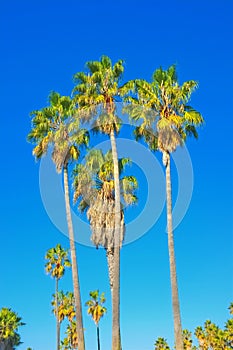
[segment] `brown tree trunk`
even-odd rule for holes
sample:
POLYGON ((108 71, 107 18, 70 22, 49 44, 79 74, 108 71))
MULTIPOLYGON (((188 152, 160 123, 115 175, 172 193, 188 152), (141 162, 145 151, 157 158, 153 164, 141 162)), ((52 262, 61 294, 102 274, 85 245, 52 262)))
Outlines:
POLYGON ((70 245, 71 256, 72 272, 73 285, 74 293, 75 304, 76 320, 77 328, 78 346, 79 350, 85 350, 84 333, 82 317, 82 309, 81 304, 80 287, 79 282, 77 262, 74 235, 72 220, 70 206, 69 192, 68 175, 68 170, 66 165, 64 168, 64 180, 65 200, 66 212, 68 229, 70 245))
POLYGON ((114 278, 113 282, 112 303, 112 314, 113 312, 112 321, 112 350, 121 350, 120 324, 120 241, 121 219, 120 196, 119 168, 116 142, 114 130, 112 130, 110 134, 110 138, 112 151, 114 170, 114 178, 115 200, 115 224, 114 247, 114 278))
POLYGON ((106 255, 108 264, 109 280, 110 284, 111 294, 112 296, 113 288, 114 271, 114 249, 112 248, 106 248, 106 255))
POLYGON ((173 232, 172 217, 172 198, 171 181, 170 158, 170 153, 166 151, 164 155, 163 153, 163 158, 165 158, 166 176, 166 191, 167 213, 167 219, 168 241, 169 258, 170 270, 171 288, 172 296, 172 304, 173 312, 174 326, 175 344, 176 350, 183 350, 183 342, 181 321, 179 300, 177 278, 175 257, 174 246, 173 232))

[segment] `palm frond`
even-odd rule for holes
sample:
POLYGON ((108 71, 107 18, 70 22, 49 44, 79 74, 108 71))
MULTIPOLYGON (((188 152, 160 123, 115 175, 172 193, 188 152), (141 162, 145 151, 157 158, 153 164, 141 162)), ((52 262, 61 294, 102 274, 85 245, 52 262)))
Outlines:
POLYGON ((86 64, 87 68, 89 69, 92 74, 101 70, 101 63, 98 61, 88 61, 86 64))
POLYGON ((112 68, 112 63, 111 59, 107 56, 106 55, 102 55, 100 60, 101 66, 104 68, 102 69, 107 69, 112 68))

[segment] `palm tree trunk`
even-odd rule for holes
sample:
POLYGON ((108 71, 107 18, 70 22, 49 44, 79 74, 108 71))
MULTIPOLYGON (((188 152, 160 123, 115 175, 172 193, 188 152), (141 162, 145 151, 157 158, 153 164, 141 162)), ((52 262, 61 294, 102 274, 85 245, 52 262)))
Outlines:
POLYGON ((112 321, 112 350, 121 350, 120 324, 120 234, 121 224, 120 191, 119 172, 118 157, 114 130, 112 130, 110 134, 110 138, 112 151, 114 170, 114 178, 115 200, 115 224, 114 247, 114 278, 113 282, 112 303, 112 310, 113 314, 112 321))
POLYGON ((75 244, 73 227, 71 215, 69 195, 68 172, 67 166, 64 166, 64 182, 65 198, 66 212, 68 228, 70 244, 71 257, 72 271, 73 284, 75 304, 76 319, 77 327, 77 333, 79 348, 79 350, 85 350, 84 333, 82 317, 81 298, 80 293, 80 289, 77 264, 75 244))
POLYGON ((175 344, 176 350, 183 350, 182 328, 181 324, 180 307, 179 301, 178 290, 177 278, 175 257, 174 246, 173 232, 172 217, 172 201, 171 180, 170 159, 170 155, 168 151, 162 156, 165 158, 166 176, 166 187, 167 209, 167 218, 168 240, 169 259, 170 269, 171 288, 172 294, 172 304, 173 312, 174 326, 175 344))
POLYGON ((108 266, 109 278, 111 293, 112 296, 113 288, 114 271, 114 249, 112 248, 106 248, 106 254, 108 266))
POLYGON ((97 325, 97 349, 100 350, 100 338, 99 329, 99 325, 97 325))
POLYGON ((55 285, 56 283, 55 291, 56 299, 55 297, 56 303, 56 325, 57 341, 57 350, 61 349, 60 348, 60 324, 58 314, 58 278, 56 278, 56 280, 55 285))

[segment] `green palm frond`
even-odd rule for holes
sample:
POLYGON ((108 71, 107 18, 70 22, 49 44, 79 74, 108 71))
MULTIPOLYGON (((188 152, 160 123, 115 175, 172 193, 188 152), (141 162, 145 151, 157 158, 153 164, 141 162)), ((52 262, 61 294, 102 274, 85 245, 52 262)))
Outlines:
POLYGON ((104 70, 112 68, 112 63, 111 59, 107 56, 106 55, 102 55, 100 60, 101 64, 101 65, 104 70))
POLYGON ((122 97, 124 97, 124 101, 127 101, 130 96, 135 93, 136 89, 135 84, 135 80, 131 80, 122 85, 119 89, 119 95, 122 97))
POLYGON ((202 116, 199 112, 195 110, 191 107, 188 108, 187 107, 184 113, 183 119, 185 123, 189 123, 190 124, 199 126, 199 125, 203 124, 204 121, 202 116))
POLYGON ((101 69, 101 62, 97 61, 88 61, 86 64, 87 68, 89 69, 92 74, 96 72, 99 72, 101 69))
POLYGON ((124 65, 123 67, 124 62, 123 60, 119 60, 113 67, 113 75, 114 79, 119 79, 123 73, 124 71, 124 65))

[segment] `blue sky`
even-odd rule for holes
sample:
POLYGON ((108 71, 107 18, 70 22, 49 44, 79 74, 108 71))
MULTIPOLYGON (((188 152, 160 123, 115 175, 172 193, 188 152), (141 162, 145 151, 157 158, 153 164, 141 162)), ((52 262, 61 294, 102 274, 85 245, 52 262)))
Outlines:
MULTIPOLYGON (((20 1, 2 0, 0 5, 1 67, 1 190, 0 211, 1 215, 0 256, 1 275, 0 306, 10 307, 19 313, 26 325, 20 330, 24 344, 18 349, 48 350, 55 347, 55 322, 50 305, 51 295, 54 291, 54 283, 44 272, 44 257, 46 250, 60 242, 64 247, 68 247, 68 238, 55 227, 47 214, 40 195, 39 176, 40 165, 32 157, 32 146, 25 141, 30 128, 29 112, 46 105, 49 92, 54 89, 63 94, 70 94, 73 87, 72 75, 83 69, 86 61, 99 59, 102 54, 109 55, 114 62, 120 58, 125 60, 124 81, 135 78, 150 79, 153 72, 159 65, 165 68, 176 63, 180 81, 192 79, 199 81, 199 88, 192 97, 192 105, 204 115, 206 125, 199 131, 199 141, 189 140, 187 146, 191 157, 194 176, 192 199, 188 210, 181 223, 175 230, 175 245, 183 327, 192 330, 209 318, 222 327, 228 316, 227 308, 233 297, 233 237, 232 215, 233 209, 232 156, 232 112, 233 102, 232 89, 233 73, 232 69, 233 51, 233 2, 229 0, 183 1, 120 1, 115 2, 99 1, 20 1)), ((125 350, 152 350, 155 339, 160 336, 165 337, 172 344, 173 332, 167 245, 165 210, 147 233, 141 226, 142 237, 122 248, 121 283, 121 313, 122 341, 125 350)), ((81 292, 83 304, 88 298, 89 291, 95 289, 106 292, 108 313, 101 322, 102 350, 109 350, 111 341, 111 310, 105 255, 104 251, 77 244, 79 260, 81 292)), ((96 349, 94 324, 84 309, 84 324, 87 350, 96 349)), ((71 289, 71 272, 67 271, 61 287, 65 290, 71 289)), ((145 200, 142 181, 138 207, 134 209, 139 213, 145 200)), ((178 192, 177 175, 174 167, 174 203, 178 192)))

